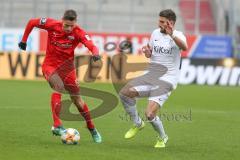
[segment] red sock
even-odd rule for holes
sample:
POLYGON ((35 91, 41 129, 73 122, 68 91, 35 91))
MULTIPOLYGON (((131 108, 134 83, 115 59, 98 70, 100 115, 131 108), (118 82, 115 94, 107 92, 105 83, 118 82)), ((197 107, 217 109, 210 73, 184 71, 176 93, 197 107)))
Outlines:
POLYGON ((52 92, 51 101, 52 115, 54 123, 53 125, 54 127, 58 127, 58 126, 62 125, 62 123, 60 119, 59 118, 61 107, 61 94, 54 92, 53 94, 52 92))
POLYGON ((87 104, 85 103, 83 107, 83 109, 78 109, 80 113, 84 118, 86 122, 88 129, 94 129, 95 128, 93 122, 92 122, 89 110, 87 104))

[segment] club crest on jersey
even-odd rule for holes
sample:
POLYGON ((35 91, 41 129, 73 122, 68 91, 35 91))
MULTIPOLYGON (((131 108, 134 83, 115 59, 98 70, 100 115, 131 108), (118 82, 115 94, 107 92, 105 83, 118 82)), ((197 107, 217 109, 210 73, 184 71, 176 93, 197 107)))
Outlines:
POLYGON ((85 37, 88 41, 92 39, 88 36, 90 35, 85 35, 85 37))
POLYGON ((41 18, 40 21, 40 25, 45 25, 47 20, 46 18, 41 18))
POLYGON ((68 39, 72 41, 75 39, 74 36, 68 36, 68 39))

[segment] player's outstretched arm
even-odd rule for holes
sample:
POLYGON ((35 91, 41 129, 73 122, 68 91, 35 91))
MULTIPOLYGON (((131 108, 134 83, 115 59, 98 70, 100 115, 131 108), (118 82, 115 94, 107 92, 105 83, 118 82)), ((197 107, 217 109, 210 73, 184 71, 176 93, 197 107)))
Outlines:
POLYGON ((24 34, 21 41, 18 45, 20 49, 25 50, 26 50, 27 44, 26 44, 28 37, 31 32, 33 28, 39 24, 39 19, 30 19, 25 29, 24 34))
POLYGON ((35 27, 47 30, 51 27, 51 24, 54 20, 50 18, 32 18, 34 19, 30 19, 29 22, 28 22, 26 27, 21 41, 18 45, 20 49, 25 50, 26 50, 27 45, 26 43, 29 36, 29 35, 34 27, 35 27))

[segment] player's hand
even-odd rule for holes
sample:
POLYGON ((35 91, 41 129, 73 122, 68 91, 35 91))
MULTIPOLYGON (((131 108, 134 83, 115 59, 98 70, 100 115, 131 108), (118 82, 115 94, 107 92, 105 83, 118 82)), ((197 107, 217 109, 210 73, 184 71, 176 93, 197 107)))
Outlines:
POLYGON ((92 58, 93 61, 95 62, 99 60, 101 60, 101 56, 99 55, 93 55, 92 58))
POLYGON ((152 52, 149 46, 147 45, 148 46, 144 46, 142 49, 142 51, 145 55, 145 57, 150 58, 152 54, 152 52))
POLYGON ((168 20, 167 23, 167 25, 165 27, 166 33, 170 35, 171 37, 173 33, 173 22, 168 20))
POLYGON ((19 48, 23 50, 26 50, 27 44, 25 42, 21 42, 19 43, 18 44, 19 48))

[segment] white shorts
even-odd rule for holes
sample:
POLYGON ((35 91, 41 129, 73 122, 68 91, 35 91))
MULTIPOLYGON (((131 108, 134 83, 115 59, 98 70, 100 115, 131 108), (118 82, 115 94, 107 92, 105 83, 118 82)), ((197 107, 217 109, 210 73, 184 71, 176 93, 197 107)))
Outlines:
POLYGON ((130 81, 128 84, 129 85, 135 89, 139 93, 139 97, 148 97, 148 99, 153 101, 157 103, 162 107, 164 103, 168 98, 170 96, 171 92, 173 89, 173 85, 170 83, 164 80, 161 80, 161 78, 166 77, 166 74, 168 70, 166 67, 160 64, 151 63, 149 66, 148 71, 147 73, 130 81))
POLYGON ((135 89, 139 94, 139 97, 148 97, 148 99, 157 103, 162 107, 164 103, 168 98, 170 96, 172 89, 173 91, 173 86, 171 83, 161 80, 156 81, 158 82, 150 83, 154 81, 152 81, 148 79, 149 80, 147 80, 143 78, 137 78, 129 82, 129 85, 135 89))
MULTIPOLYGON (((164 93, 161 93, 161 90, 158 95, 154 94, 155 93, 157 92, 155 90, 159 88, 158 86, 146 85, 141 85, 139 86, 132 87, 139 93, 139 97, 148 97, 148 101, 149 100, 153 101, 157 103, 162 107, 165 102, 171 94, 171 90, 170 89, 165 91, 164 93)), ((166 87, 165 89, 167 89, 166 87)))

